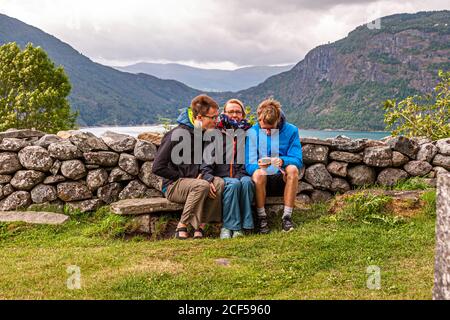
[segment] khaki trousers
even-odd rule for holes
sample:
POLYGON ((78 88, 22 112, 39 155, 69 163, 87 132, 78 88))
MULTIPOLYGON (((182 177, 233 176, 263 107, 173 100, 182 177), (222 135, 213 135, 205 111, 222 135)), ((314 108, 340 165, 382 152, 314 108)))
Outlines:
POLYGON ((213 183, 216 189, 217 193, 216 199, 209 199, 208 194, 210 189, 210 185, 206 180, 190 178, 181 178, 167 187, 166 198, 170 201, 177 203, 184 204, 184 208, 180 220, 180 222, 187 225, 191 224, 193 228, 198 229, 200 224, 205 223, 221 222, 222 218, 222 195, 224 188, 224 182, 222 178, 214 177, 213 183))

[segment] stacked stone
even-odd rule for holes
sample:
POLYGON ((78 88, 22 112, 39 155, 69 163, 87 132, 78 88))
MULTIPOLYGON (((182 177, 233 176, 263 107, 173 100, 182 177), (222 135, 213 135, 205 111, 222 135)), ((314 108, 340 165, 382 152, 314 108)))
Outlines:
POLYGON ((32 205, 62 205, 67 204, 71 207, 83 211, 92 211, 103 205, 124 199, 156 197, 161 197, 161 179, 151 173, 152 164, 157 148, 153 143, 122 134, 106 132, 101 137, 97 137, 91 133, 76 131, 59 135, 49 134, 34 130, 10 130, 0 134, 0 210, 5 211, 28 207, 32 205))
MULTIPOLYGON (((161 179, 151 173, 152 165, 159 141, 153 135, 150 141, 142 140, 149 138, 141 135, 137 139, 131 136, 107 131, 99 138, 91 133, 76 131, 64 132, 53 135, 34 130, 11 130, 0 133, 0 211, 7 211, 37 205, 67 205, 82 211, 92 211, 103 205, 125 199, 161 197, 161 179)), ((335 192, 343 193, 358 186, 377 184, 391 186, 401 179, 413 176, 434 178, 438 172, 446 172, 450 170, 450 138, 440 140, 435 142, 422 138, 388 137, 380 141, 364 139, 351 139, 344 136, 329 139, 301 138, 304 164, 299 176, 297 200, 306 203, 330 199, 335 192)))
POLYGON ((435 178, 437 173, 450 170, 450 138, 433 142, 425 138, 388 137, 380 141, 364 139, 357 139, 353 140, 344 136, 324 140, 311 138, 302 138, 303 159, 305 167, 300 176, 298 194, 303 195, 303 199, 314 201, 329 200, 335 192, 344 193, 359 186, 378 184, 386 186, 392 186, 400 180, 414 176, 435 178))

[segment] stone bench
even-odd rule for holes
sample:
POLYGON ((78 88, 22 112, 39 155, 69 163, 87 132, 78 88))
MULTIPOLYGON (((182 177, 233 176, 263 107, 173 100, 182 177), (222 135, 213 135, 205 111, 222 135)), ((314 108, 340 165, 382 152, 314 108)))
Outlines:
MULTIPOLYGON (((111 204, 111 209, 113 213, 121 215, 135 215, 155 213, 172 212, 181 211, 185 205, 172 202, 167 199, 163 197, 154 197, 152 198, 126 199, 115 202, 111 204)), ((283 205, 283 197, 268 197, 266 201, 266 206, 283 205)), ((298 206, 307 205, 307 203, 297 199, 298 206)))
MULTIPOLYGON (((163 197, 154 197, 152 198, 126 199, 115 202, 110 205, 111 211, 116 214, 121 215, 132 216, 133 220, 136 225, 136 232, 151 234, 155 232, 157 222, 162 215, 169 213, 177 213, 183 210, 184 205, 172 202, 163 197)), ((266 201, 266 211, 268 215, 273 215, 283 209, 283 197, 268 197, 266 201)), ((304 200, 302 197, 298 197, 295 204, 296 208, 304 209, 308 209, 309 202, 304 200)))

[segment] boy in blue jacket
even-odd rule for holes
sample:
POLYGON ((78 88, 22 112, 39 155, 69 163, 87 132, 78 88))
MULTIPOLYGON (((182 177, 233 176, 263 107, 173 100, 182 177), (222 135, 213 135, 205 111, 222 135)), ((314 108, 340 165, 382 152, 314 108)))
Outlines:
POLYGON ((262 233, 269 233, 266 213, 264 208, 266 196, 284 196, 284 211, 282 219, 282 230, 287 232, 293 230, 294 226, 291 217, 294 206, 298 185, 298 180, 299 172, 303 165, 302 156, 302 150, 297 127, 287 122, 281 110, 281 106, 279 102, 273 99, 267 99, 260 104, 257 109, 257 115, 258 123, 248 130, 246 142, 246 171, 252 178, 255 184, 256 194, 255 199, 259 230, 262 233))

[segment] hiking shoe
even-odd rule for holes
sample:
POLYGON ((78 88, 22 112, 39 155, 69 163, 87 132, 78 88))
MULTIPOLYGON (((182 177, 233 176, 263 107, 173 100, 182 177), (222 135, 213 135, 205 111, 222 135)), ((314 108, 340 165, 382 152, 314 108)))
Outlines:
POLYGON ((287 232, 292 231, 294 229, 294 225, 292 221, 291 217, 286 217, 282 219, 282 231, 287 232))
POLYGON ((221 228, 220 239, 228 239, 232 238, 232 234, 231 230, 225 228, 221 228))
POLYGON ((243 237, 244 235, 244 233, 240 230, 236 231, 233 231, 232 239, 233 238, 243 237))
POLYGON ((268 222, 266 217, 258 217, 259 231, 260 234, 267 234, 271 231, 270 230, 268 226, 268 222))

